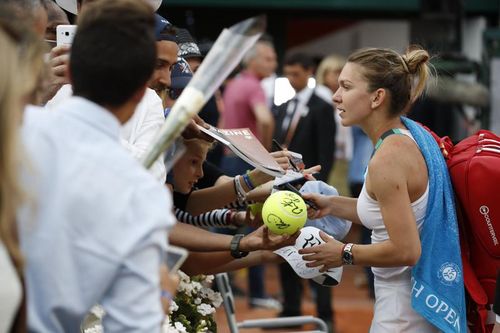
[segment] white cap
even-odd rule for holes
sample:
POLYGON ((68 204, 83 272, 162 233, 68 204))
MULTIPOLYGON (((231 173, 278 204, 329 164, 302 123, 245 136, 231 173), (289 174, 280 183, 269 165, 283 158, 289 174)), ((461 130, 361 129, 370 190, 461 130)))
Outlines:
POLYGON ((287 261, 294 270, 301 278, 308 279, 313 279, 313 281, 325 286, 334 286, 340 283, 343 270, 342 266, 330 269, 324 273, 319 272, 321 267, 306 267, 307 263, 298 252, 301 249, 316 246, 325 243, 319 235, 320 229, 311 226, 302 228, 294 246, 286 246, 273 252, 277 254, 287 261))
MULTIPOLYGON (((77 5, 77 1, 75 0, 55 0, 58 5, 65 10, 71 13, 76 15, 78 14, 77 5)), ((162 0, 146 0, 152 7, 155 11, 159 8, 162 3, 162 0)))

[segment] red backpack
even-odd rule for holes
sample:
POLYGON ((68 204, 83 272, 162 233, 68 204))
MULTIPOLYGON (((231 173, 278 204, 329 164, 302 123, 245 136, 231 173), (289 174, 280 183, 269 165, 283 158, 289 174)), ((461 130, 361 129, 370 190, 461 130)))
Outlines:
POLYGON ((460 227, 460 237, 465 286, 467 293, 467 319, 469 327, 471 333, 492 332, 495 321, 495 316, 491 309, 495 296, 495 289, 497 272, 500 267, 500 137, 487 130, 480 130, 475 134, 454 145, 449 137, 439 138, 435 133, 431 133, 439 144, 447 163, 457 202, 457 215, 460 227))

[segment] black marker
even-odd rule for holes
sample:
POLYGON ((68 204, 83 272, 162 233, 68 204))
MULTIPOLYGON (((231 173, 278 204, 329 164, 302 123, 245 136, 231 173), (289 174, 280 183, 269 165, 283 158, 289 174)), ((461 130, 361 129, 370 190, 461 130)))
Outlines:
MULTIPOLYGON (((280 145, 277 141, 278 140, 273 139, 272 142, 275 148, 275 151, 282 151, 286 149, 280 145)), ((289 159, 289 161, 292 167, 296 172, 300 172, 299 168, 298 168, 292 160, 293 159, 289 159)))
POLYGON ((311 201, 302 197, 302 195, 295 187, 288 183, 284 183, 285 187, 289 190, 300 196, 308 206, 315 210, 318 210, 318 207, 311 201))

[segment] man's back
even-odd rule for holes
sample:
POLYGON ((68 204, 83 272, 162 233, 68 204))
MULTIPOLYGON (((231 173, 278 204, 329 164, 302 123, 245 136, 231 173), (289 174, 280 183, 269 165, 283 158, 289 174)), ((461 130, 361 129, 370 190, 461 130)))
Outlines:
POLYGON ((255 135, 258 136, 256 118, 254 112, 254 108, 258 105, 266 105, 266 99, 264 91, 260 85, 260 82, 256 76, 246 71, 245 71, 229 82, 223 94, 224 104, 225 107, 223 116, 224 128, 250 128, 255 135))
POLYGON ((158 332, 163 317, 160 303, 159 268, 162 251, 167 243, 167 228, 174 222, 169 194, 119 143, 120 123, 110 112, 87 100, 75 97, 63 103, 55 114, 34 110, 26 114, 23 129, 23 139, 34 170, 27 170, 24 180, 32 200, 19 214, 21 240, 27 263, 26 274, 29 303, 28 308, 30 330, 40 332, 77 332, 85 313, 96 303, 101 303, 107 312, 104 322, 104 330, 112 332, 158 332))

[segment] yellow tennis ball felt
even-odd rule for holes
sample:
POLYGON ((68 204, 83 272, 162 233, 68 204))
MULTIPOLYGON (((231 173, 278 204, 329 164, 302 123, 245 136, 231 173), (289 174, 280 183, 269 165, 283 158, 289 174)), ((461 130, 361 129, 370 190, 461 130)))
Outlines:
POLYGON ((269 229, 272 232, 276 234, 289 234, 291 235, 302 228, 306 222, 307 218, 307 208, 303 199, 297 194, 290 191, 278 191, 269 196, 265 202, 262 209, 262 217, 265 224, 269 229))

